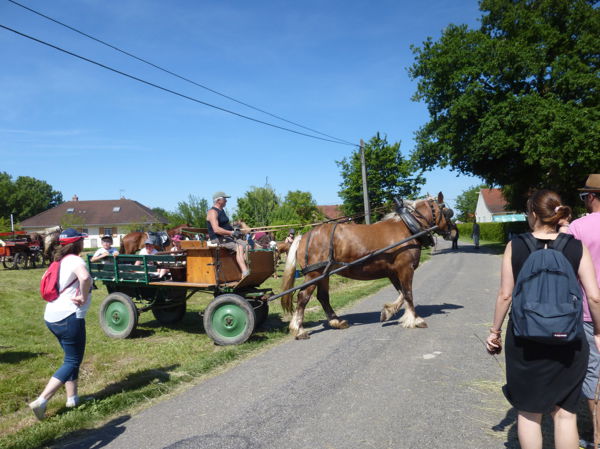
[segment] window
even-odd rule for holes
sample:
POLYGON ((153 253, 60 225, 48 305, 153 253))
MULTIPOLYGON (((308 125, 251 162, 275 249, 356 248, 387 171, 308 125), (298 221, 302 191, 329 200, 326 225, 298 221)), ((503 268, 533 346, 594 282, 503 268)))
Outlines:
POLYGON ((113 212, 120 212, 120 208, 121 210, 120 206, 115 206, 117 207, 113 207, 113 212))
POLYGON ((107 235, 112 236, 112 228, 104 228, 104 230, 103 235, 107 235))
POLYGON ((86 228, 82 228, 82 233, 90 235, 89 234, 88 229, 86 228))
POLYGON ((66 213, 70 214, 74 213, 74 208, 67 208, 66 213))

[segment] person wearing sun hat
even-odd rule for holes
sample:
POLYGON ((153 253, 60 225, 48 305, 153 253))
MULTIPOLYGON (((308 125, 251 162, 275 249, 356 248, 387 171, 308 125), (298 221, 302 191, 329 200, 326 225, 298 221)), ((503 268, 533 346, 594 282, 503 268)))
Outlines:
MULTIPOLYGON (((580 198, 583 202, 588 214, 571 222, 566 231, 582 242, 589 250, 596 273, 596 278, 600 281, 600 174, 590 174, 583 187, 578 189, 580 198)), ((585 333, 590 347, 590 353, 588 361, 588 367, 582 390, 582 394, 587 400, 592 417, 594 408, 596 387, 599 379, 600 365, 600 354, 594 343, 592 320, 590 314, 588 300, 584 291, 583 298, 583 304, 584 312, 583 316, 585 333)), ((598 428, 600 428, 600 416, 597 416, 598 428)), ((587 444, 585 440, 581 442, 587 444)))
POLYGON ((236 254, 236 260, 242 273, 242 277, 246 277, 249 273, 245 260, 245 253, 247 246, 247 242, 243 239, 242 232, 238 229, 234 229, 224 211, 227 199, 231 197, 222 191, 218 191, 213 194, 213 207, 208 210, 207 215, 207 225, 209 238, 212 243, 226 248, 236 254))
POLYGON ((86 341, 85 318, 91 302, 91 292, 92 280, 85 263, 79 255, 83 249, 83 243, 86 235, 68 227, 60 233, 59 240, 59 245, 54 254, 54 262, 60 262, 60 267, 58 287, 59 295, 57 299, 46 304, 44 318, 46 325, 58 340, 64 352, 64 361, 61 367, 55 372, 38 398, 29 404, 36 417, 40 420, 44 418, 48 401, 64 383, 67 396, 66 407, 76 407, 80 400, 77 394, 79 368, 82 362, 85 350, 86 341))

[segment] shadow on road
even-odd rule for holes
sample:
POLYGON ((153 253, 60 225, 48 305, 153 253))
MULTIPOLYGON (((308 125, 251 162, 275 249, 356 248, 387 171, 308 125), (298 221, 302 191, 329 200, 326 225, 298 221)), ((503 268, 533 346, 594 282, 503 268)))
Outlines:
POLYGON ((127 429, 122 425, 132 417, 129 415, 124 415, 114 419, 99 429, 94 429, 76 432, 71 434, 67 437, 70 442, 66 443, 65 439, 57 441, 57 443, 51 446, 52 448, 71 449, 88 449, 92 448, 96 449, 104 447, 121 435, 127 429))

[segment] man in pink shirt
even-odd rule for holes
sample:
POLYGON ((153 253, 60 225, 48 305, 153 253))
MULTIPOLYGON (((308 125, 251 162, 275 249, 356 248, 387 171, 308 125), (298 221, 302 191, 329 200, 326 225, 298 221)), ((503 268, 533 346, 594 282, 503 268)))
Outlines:
MULTIPOLYGON (((580 198, 584 202, 588 215, 575 220, 570 224, 567 231, 584 244, 590 252, 596 273, 596 278, 600 280, 600 174, 592 174, 587 178, 586 185, 580 189, 580 198)), ((593 416, 595 393, 600 371, 600 355, 594 342, 592 321, 586 296, 583 292, 584 326, 590 349, 588 368, 582 391, 583 395, 587 398, 591 414, 593 416)), ((600 415, 597 420, 600 429, 600 415)))

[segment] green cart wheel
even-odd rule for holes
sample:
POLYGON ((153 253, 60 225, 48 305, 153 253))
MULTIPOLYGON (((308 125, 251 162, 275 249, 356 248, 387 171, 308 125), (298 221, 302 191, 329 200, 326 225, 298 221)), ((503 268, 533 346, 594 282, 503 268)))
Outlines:
POLYGON ((267 319, 269 311, 269 303, 266 301, 258 300, 254 300, 250 302, 250 303, 254 310, 255 316, 255 326, 258 327, 267 319))
POLYGON ((138 312, 133 302, 129 296, 123 293, 117 292, 113 292, 104 299, 100 307, 100 324, 102 329, 106 335, 112 338, 123 339, 129 337, 137 326, 138 318, 138 312))
POLYGON ((17 268, 15 256, 6 256, 3 261, 3 265, 5 269, 15 269, 17 268))
POLYGON ((30 266, 32 266, 32 268, 40 268, 44 267, 44 258, 41 252, 35 252, 31 255, 30 260, 30 266))
POLYGON ((234 294, 224 294, 215 298, 208 306, 205 310, 203 318, 204 328, 208 336, 218 345, 235 345, 245 342, 249 338, 253 331, 255 326, 255 317, 254 310, 250 304, 242 297, 234 294))

